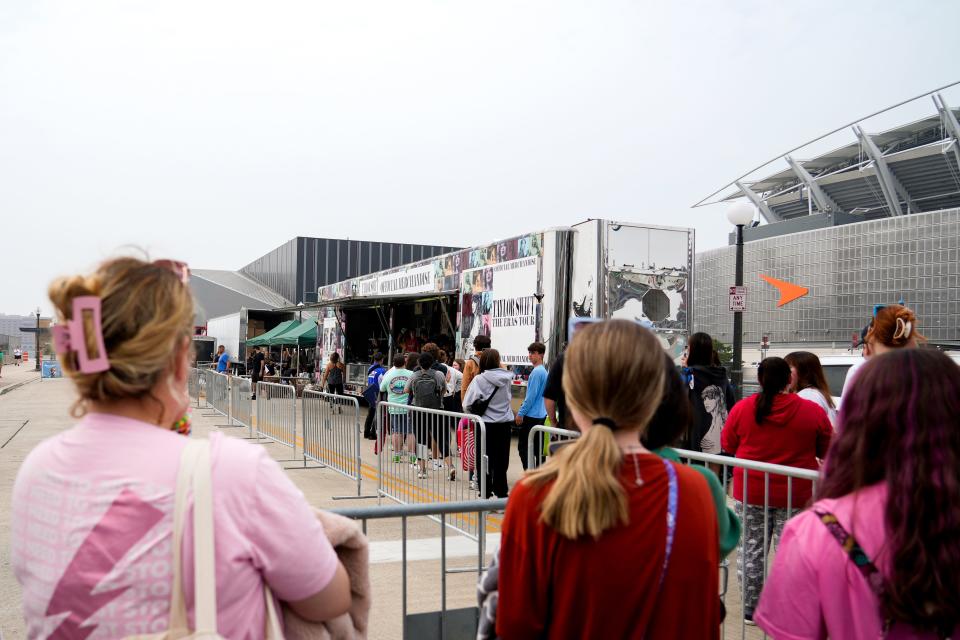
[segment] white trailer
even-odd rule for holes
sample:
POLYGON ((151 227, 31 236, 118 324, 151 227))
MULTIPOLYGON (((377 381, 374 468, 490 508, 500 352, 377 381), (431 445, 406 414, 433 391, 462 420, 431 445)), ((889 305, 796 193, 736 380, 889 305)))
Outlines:
POLYGON ((569 227, 549 229, 478 246, 323 287, 318 290, 322 330, 318 334, 317 352, 322 362, 335 350, 348 365, 347 391, 362 392, 372 352, 379 351, 389 355, 429 340, 450 345, 457 357, 470 356, 473 340, 478 334, 489 335, 503 362, 516 370, 518 387, 529 371, 527 348, 533 341, 545 343, 549 362, 565 347, 569 317, 627 318, 648 321, 670 355, 680 356, 690 330, 694 252, 694 230, 592 219, 569 227))
POLYGON ((273 328, 282 322, 297 319, 297 312, 242 308, 237 312, 209 319, 207 325, 207 335, 216 340, 216 346, 224 345, 232 363, 245 362, 246 354, 246 341, 273 328))

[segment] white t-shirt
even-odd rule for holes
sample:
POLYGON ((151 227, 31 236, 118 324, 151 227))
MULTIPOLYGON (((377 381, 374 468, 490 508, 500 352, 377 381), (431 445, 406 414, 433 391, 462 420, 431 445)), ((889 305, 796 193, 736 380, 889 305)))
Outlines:
POLYGON ((835 408, 831 407, 827 400, 820 390, 811 387, 801 390, 796 394, 800 397, 816 404, 825 411, 832 426, 836 431, 836 424, 837 412, 835 408))
POLYGON ((452 367, 448 367, 448 379, 446 384, 447 390, 447 395, 460 394, 463 375, 460 371, 452 367))
POLYGON ((851 389, 859 369, 867 362, 866 358, 862 358, 853 364, 847 372, 844 382, 843 388, 841 392, 841 405, 842 403, 842 398, 846 396, 849 390, 851 389))

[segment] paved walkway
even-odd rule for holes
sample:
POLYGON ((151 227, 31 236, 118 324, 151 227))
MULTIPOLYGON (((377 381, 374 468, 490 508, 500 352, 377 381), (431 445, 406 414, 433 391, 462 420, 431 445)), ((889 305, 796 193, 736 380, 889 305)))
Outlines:
MULTIPOLYGON (((25 631, 19 608, 20 589, 10 570, 9 557, 10 495, 15 474, 27 453, 41 441, 69 427, 73 423, 68 412, 75 395, 68 379, 32 381, 0 397, 0 503, 0 592, 0 637, 7 639, 24 638, 25 631)), ((373 599, 369 637, 375 640, 401 638, 402 569, 401 524, 399 520, 379 520, 369 522, 368 535, 371 542, 371 576, 373 599)), ((439 611, 441 603, 440 525, 426 518, 413 518, 408 521, 408 613, 439 611)), ((356 482, 328 469, 295 468, 303 463, 289 448, 273 443, 262 444, 276 460, 290 467, 289 474, 311 504, 323 508, 376 505, 376 500, 335 500, 334 496, 356 495, 356 482)), ((465 571, 447 574, 447 608, 452 609, 475 606, 476 571, 468 571, 477 564, 477 543, 452 531, 446 535, 448 567, 465 571)), ((194 412, 195 433, 201 437, 216 429, 234 437, 244 437, 248 431, 244 428, 226 428, 224 417, 205 409, 194 412)), ((726 638, 739 638, 741 634, 735 572, 731 571, 727 604, 730 613, 726 631, 726 638)), ((363 441, 362 452, 364 471, 363 494, 376 493, 377 466, 370 441, 363 441)), ((522 468, 513 447, 510 478, 511 485, 519 478, 522 468)), ((490 518, 490 550, 498 543, 498 519, 490 518)), ((747 629, 747 638, 760 637, 754 629, 747 629)), ((29 380, 29 374, 24 370, 15 374, 29 380)), ((7 366, 2 379, 7 380, 7 366)))
POLYGON ((1 395, 19 386, 39 379, 39 373, 35 369, 35 363, 32 359, 18 366, 11 364, 5 364, 0 372, 0 395, 1 395))

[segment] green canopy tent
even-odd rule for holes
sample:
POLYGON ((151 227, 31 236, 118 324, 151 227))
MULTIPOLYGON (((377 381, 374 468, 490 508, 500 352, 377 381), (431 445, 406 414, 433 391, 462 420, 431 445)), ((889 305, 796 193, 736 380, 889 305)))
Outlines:
POLYGON ((272 343, 269 342, 270 339, 283 333, 299 324, 297 320, 289 320, 284 322, 283 322, 263 334, 246 341, 246 346, 253 347, 265 346, 272 343))
POLYGON ((284 333, 276 335, 268 339, 267 344, 272 345, 288 345, 311 346, 316 344, 317 336, 317 325, 315 321, 311 320, 307 320, 286 330, 284 333))

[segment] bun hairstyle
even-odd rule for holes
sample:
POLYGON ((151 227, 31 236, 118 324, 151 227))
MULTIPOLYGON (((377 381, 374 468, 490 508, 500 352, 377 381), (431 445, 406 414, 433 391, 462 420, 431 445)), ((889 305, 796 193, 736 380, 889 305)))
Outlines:
MULTIPOLYGON (((176 273, 167 266, 130 257, 123 257, 105 261, 90 275, 77 275, 60 278, 51 283, 48 293, 61 322, 72 319, 74 298, 94 295, 101 300, 102 333, 110 368, 96 373, 80 373, 73 357, 62 357, 62 370, 74 381, 80 397, 70 413, 77 418, 85 414, 87 402, 103 402, 148 396, 157 383, 170 374, 181 345, 189 341, 193 331, 194 306, 190 289, 176 273)), ((96 349, 95 338, 89 328, 78 340, 85 339, 87 350, 96 349)))
POLYGON ((579 440, 563 448, 544 465, 527 476, 528 481, 538 484, 553 482, 542 504, 541 520, 567 539, 575 539, 585 534, 598 538, 604 531, 629 520, 627 495, 620 481, 620 471, 623 455, 612 433, 619 428, 639 429, 642 434, 660 404, 664 386, 665 368, 664 351, 652 333, 633 322, 621 319, 588 325, 577 332, 565 355, 563 388, 568 404, 595 424, 579 440))
POLYGON ((897 304, 879 307, 865 337, 866 342, 876 342, 891 348, 900 348, 927 340, 918 331, 918 320, 914 312, 910 308, 897 304))

